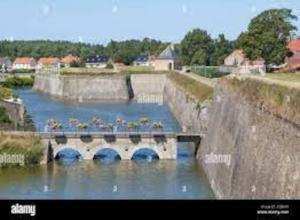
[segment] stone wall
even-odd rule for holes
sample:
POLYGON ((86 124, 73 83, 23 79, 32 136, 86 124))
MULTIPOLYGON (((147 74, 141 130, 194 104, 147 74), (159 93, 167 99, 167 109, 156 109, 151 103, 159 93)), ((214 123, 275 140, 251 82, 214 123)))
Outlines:
POLYGON ((138 102, 147 103, 158 103, 163 102, 163 96, 166 79, 166 75, 164 74, 132 74, 130 77, 131 86, 134 94, 134 99, 138 101, 138 102))
POLYGON ((5 108, 10 119, 11 120, 14 122, 15 126, 20 125, 22 125, 24 120, 25 109, 24 105, 20 102, 8 101, 3 100, 1 101, 0 102, 0 107, 4 107, 5 108))
POLYGON ((61 98, 70 100, 89 101, 95 100, 104 101, 127 101, 129 98, 127 86, 126 81, 126 77, 124 76, 111 75, 107 76, 67 76, 51 74, 41 74, 36 76, 34 85, 33 89, 47 94, 61 98))
POLYGON ((208 112, 206 107, 186 92, 186 91, 171 80, 167 78, 166 81, 164 91, 164 100, 169 106, 173 114, 180 124, 184 132, 192 132, 196 133, 205 134, 207 130, 208 112))
POLYGON ((200 149, 198 153, 198 158, 205 170, 209 180, 217 198, 222 199, 300 199, 300 129, 286 121, 275 116, 270 113, 264 112, 225 85, 220 84, 217 88, 217 92, 215 100, 209 110, 210 113, 208 127, 208 133, 202 141, 200 149), (223 163, 208 163, 207 156, 211 154, 218 155, 230 155, 231 159, 229 167, 223 163))

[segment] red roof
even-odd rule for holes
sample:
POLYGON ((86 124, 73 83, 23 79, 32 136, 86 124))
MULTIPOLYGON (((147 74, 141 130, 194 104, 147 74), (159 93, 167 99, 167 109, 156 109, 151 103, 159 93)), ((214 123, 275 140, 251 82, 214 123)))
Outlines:
POLYGON ((288 45, 288 49, 291 51, 300 51, 300 38, 292 40, 291 40, 288 45))
POLYGON ((291 57, 288 57, 286 61, 287 61, 287 62, 291 68, 296 69, 300 68, 300 54, 295 54, 291 57))
POLYGON ((51 64, 60 63, 60 59, 58 58, 40 58, 38 62, 38 63, 45 64, 51 64))
POLYGON ((16 58, 14 62, 14 64, 32 64, 30 63, 35 62, 35 59, 34 58, 24 57, 22 58, 16 58))
POLYGON ((80 60, 80 58, 76 56, 69 55, 61 59, 61 62, 67 64, 71 64, 73 62, 79 62, 80 60))

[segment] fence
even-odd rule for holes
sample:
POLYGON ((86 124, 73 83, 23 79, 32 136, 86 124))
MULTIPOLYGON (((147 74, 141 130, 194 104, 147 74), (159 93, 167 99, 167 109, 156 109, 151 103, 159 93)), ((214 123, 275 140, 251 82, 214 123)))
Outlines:
POLYGON ((218 78, 223 76, 229 73, 225 73, 221 72, 219 67, 209 66, 192 66, 191 71, 192 69, 192 72, 203 77, 210 78, 218 78))

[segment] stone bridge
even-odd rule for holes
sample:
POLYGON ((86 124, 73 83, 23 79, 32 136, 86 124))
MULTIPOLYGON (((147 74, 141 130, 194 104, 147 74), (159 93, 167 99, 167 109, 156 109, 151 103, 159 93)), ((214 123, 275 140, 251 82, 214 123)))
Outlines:
POLYGON ((201 140, 201 135, 195 134, 173 133, 168 133, 164 132, 160 133, 132 133, 39 133, 43 143, 46 148, 45 155, 45 162, 48 162, 56 158, 60 152, 66 149, 71 149, 76 151, 81 155, 84 160, 92 160, 98 152, 105 149, 109 149, 118 153, 122 160, 130 160, 136 152, 142 149, 149 149, 154 151, 158 155, 159 159, 177 159, 177 142, 191 142, 195 144, 197 150, 201 140))

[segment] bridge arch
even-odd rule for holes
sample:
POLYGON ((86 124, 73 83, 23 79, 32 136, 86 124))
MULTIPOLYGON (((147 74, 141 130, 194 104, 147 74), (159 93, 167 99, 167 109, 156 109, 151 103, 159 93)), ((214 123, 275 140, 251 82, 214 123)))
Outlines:
POLYGON ((116 145, 117 146, 111 145, 103 145, 105 146, 100 146, 92 148, 90 152, 90 155, 91 153, 93 160, 97 154, 102 153, 100 152, 108 151, 115 152, 120 158, 122 160, 126 158, 124 155, 124 153, 121 148, 116 145))
POLYGON ((84 153, 86 152, 84 152, 79 148, 72 146, 65 145, 65 146, 58 147, 53 149, 53 158, 55 159, 59 158, 59 154, 64 151, 70 150, 75 152, 79 152, 77 153, 82 157, 84 157, 84 153))
POLYGON ((93 159, 102 159, 103 156, 103 160, 105 157, 111 157, 111 159, 116 160, 122 160, 120 153, 116 150, 110 147, 106 147, 108 148, 102 148, 94 153, 93 154, 93 159))
POLYGON ((160 150, 156 147, 158 146, 138 146, 140 147, 135 147, 132 151, 132 153, 130 159, 133 160, 137 158, 135 157, 139 155, 138 154, 146 156, 150 156, 155 159, 159 159, 163 158, 163 157, 160 150))

